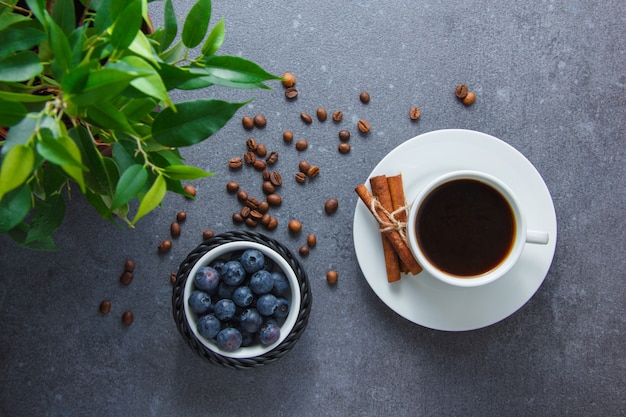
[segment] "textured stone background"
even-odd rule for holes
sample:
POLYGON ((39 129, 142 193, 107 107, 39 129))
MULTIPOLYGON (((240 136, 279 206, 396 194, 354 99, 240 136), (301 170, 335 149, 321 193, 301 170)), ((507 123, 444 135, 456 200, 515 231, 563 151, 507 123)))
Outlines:
MULTIPOLYGON (((230 91, 218 88, 176 96, 176 101, 208 96, 237 101, 255 97, 221 132, 185 154, 189 163, 217 172, 215 176, 197 182, 198 201, 168 195, 162 208, 144 219, 135 230, 119 229, 100 219, 78 194, 69 203, 67 221, 56 235, 61 253, 32 253, 16 247, 5 237, 0 237, 0 416, 441 416, 445 415, 482 416, 616 416, 626 414, 624 258, 626 186, 624 176, 626 120, 625 2, 610 0, 599 4, 577 0, 524 2, 367 0, 351 1, 214 1, 212 24, 225 17, 227 36, 221 53, 245 56, 278 75, 290 70, 298 76, 299 99, 288 103, 279 84, 271 91, 230 91), (558 221, 558 242, 554 261, 542 287, 524 307, 503 322, 472 332, 449 333, 424 328, 399 317, 381 302, 367 284, 356 261, 352 240, 352 218, 357 200, 353 189, 391 149, 415 135, 442 128, 468 128, 492 134, 517 148, 539 169, 553 197, 558 221), (317 233, 318 245, 303 262, 311 281, 313 308, 307 330, 292 351, 273 365, 254 370, 234 371, 210 365, 190 350, 178 333, 171 316, 169 275, 198 243, 203 229, 212 228, 218 233, 237 228, 229 217, 240 205, 225 190, 225 183, 233 178, 249 190, 260 190, 259 176, 249 170, 230 173, 225 160, 242 153, 248 133, 241 128, 239 117, 259 113, 267 115, 268 128, 253 133, 257 140, 280 152, 278 168, 285 176, 284 203, 276 212, 282 226, 271 234, 296 252, 305 237, 290 237, 285 225, 292 216, 302 220, 305 232, 317 233), (313 113, 318 106, 345 111, 344 125, 353 130, 352 152, 344 157, 336 152, 338 127, 331 122, 303 126, 298 116, 301 111, 313 113), (171 253, 159 257, 155 251, 178 210, 187 210, 189 218, 171 253), (303 187, 291 180, 299 159, 318 162, 323 174, 303 187), (459 81, 469 84, 479 99, 467 109, 454 99, 453 88, 459 81), (310 147, 303 155, 281 142, 284 128, 310 140, 310 147), (134 282, 125 289, 117 281, 125 258, 138 262, 134 282), (340 209, 332 218, 323 215, 322 204, 329 197, 338 197, 340 209), (355 134, 354 121, 366 117, 374 127, 367 138, 355 134), (339 285, 330 288, 323 277, 329 267, 339 271, 339 285), (125 329, 119 318, 127 307, 135 312, 135 324, 125 329), (406 114, 413 104, 422 107, 422 120, 412 124, 406 114), (105 318, 97 312, 103 298, 111 298, 114 310, 105 318), (370 91, 372 102, 364 107, 357 98, 361 90, 370 91)), ((181 21, 193 4, 191 0, 175 1, 175 10, 181 21)), ((162 3, 152 3, 154 22, 161 23, 162 3)))

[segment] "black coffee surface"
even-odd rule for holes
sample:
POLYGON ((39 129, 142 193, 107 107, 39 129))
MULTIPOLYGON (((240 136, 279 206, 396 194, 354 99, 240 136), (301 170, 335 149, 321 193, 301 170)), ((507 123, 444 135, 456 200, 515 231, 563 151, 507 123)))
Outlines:
POLYGON ((496 190, 480 181, 469 179, 458 179, 443 184, 432 191, 426 198, 417 214, 416 230, 420 247, 430 262, 444 272, 462 277, 470 277, 486 273, 498 265, 507 255, 511 248, 515 231, 515 222, 511 207, 502 195, 496 190))

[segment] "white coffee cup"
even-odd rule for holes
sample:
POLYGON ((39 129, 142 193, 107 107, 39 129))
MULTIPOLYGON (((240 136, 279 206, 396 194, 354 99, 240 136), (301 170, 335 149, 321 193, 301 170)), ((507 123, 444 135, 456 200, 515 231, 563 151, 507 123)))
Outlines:
POLYGON ((511 189, 499 179, 486 173, 470 170, 448 172, 436 178, 423 187, 414 200, 409 211, 407 225, 407 237, 412 252, 423 269, 436 278, 448 284, 464 287, 473 287, 491 283, 506 274, 516 263, 521 255, 526 244, 548 244, 549 234, 542 231, 527 230, 526 219, 518 200, 511 189), (500 233, 506 244, 493 245, 486 236, 485 230, 492 230, 492 218, 501 217, 503 222, 513 226, 508 231, 500 233), (435 200, 443 198, 440 193, 432 194, 434 190, 442 190, 446 187, 452 193, 450 186, 463 191, 468 198, 450 197, 445 214, 432 208, 435 200), (479 247, 484 249, 486 260, 491 255, 497 259, 478 272, 462 273, 455 269, 481 260, 482 255, 465 256, 470 253, 480 253, 479 247), (502 216, 486 216, 482 209, 483 201, 493 201, 498 210, 493 212, 502 216), (432 217, 424 217, 418 222, 418 216, 425 216, 429 204, 438 221, 426 221, 432 217), (476 204, 472 206, 457 205, 457 201, 473 200, 476 204), (433 251, 431 241, 439 239, 439 246, 433 251), (478 198, 478 190, 485 191, 485 198, 478 198), (469 226, 475 218, 480 227, 469 226), (509 206, 508 214, 504 215, 505 204, 509 206), (455 211, 455 215, 448 214, 448 208, 455 211))

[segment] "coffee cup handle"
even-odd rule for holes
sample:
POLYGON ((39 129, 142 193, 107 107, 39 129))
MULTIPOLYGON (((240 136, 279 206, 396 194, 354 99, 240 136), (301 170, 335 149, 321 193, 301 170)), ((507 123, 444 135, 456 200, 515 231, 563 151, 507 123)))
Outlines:
POLYGON ((532 230, 528 230, 526 234, 526 242, 529 243, 537 244, 541 244, 546 245, 549 241, 549 235, 547 232, 532 230))

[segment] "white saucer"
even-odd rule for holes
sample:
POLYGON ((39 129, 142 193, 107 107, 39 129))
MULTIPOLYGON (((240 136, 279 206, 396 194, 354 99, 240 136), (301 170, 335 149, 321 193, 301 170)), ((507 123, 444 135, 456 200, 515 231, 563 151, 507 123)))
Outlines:
POLYGON ((478 287, 462 288, 446 284, 423 272, 416 276, 403 274, 400 281, 393 283, 387 282, 381 239, 376 222, 364 204, 359 200, 356 207, 353 225, 353 236, 355 249, 360 268, 372 289, 384 303, 401 316, 417 324, 434 329, 449 331, 466 331, 488 326, 506 318, 523 306, 534 294, 545 279, 554 255, 557 237, 556 215, 549 191, 538 171, 520 152, 497 138, 480 132, 465 130, 439 130, 417 136, 400 145, 383 158, 370 174, 365 183, 369 187, 369 178, 376 175, 389 175, 402 174, 407 201, 412 201, 421 187, 430 180, 448 171, 468 169, 482 171, 497 177, 506 183, 517 196, 527 218, 528 229, 547 231, 549 235, 548 245, 527 244, 517 264, 504 276, 493 283, 478 287))

